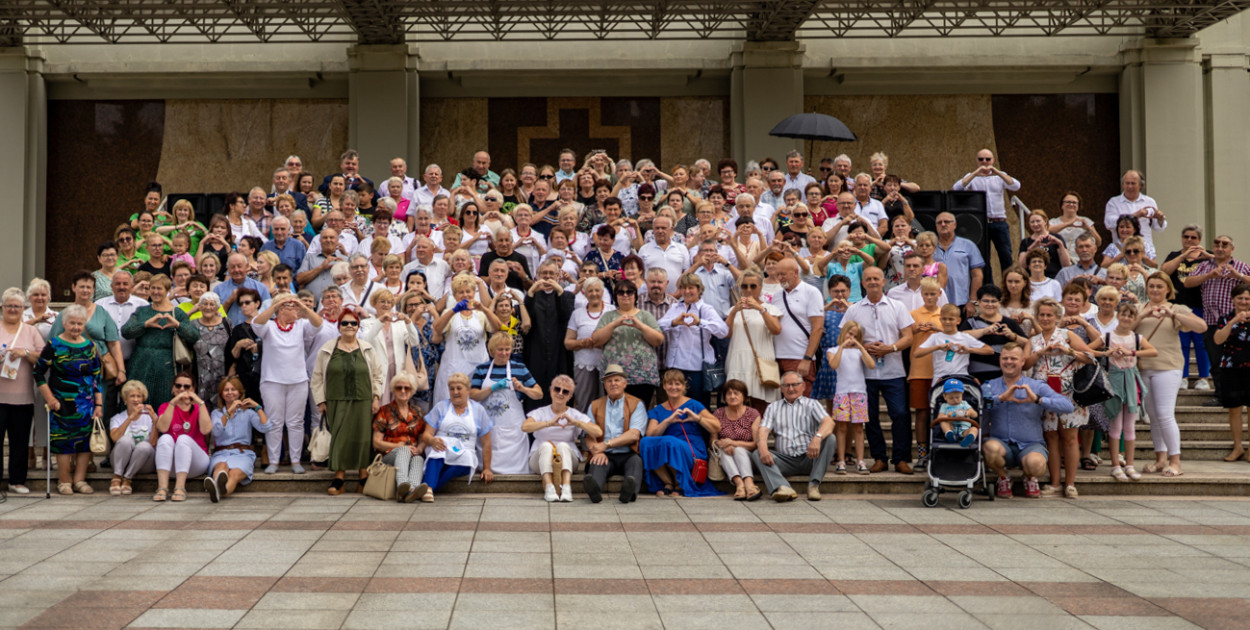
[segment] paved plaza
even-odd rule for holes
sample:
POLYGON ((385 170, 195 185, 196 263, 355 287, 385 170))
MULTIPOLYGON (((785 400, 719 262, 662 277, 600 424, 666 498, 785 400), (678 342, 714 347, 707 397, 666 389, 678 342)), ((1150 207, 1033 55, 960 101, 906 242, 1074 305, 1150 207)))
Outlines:
POLYGON ((1124 629, 1245 628, 1250 624, 1250 499, 1096 498, 976 502, 970 510, 921 508, 917 497, 834 496, 817 503, 740 503, 725 499, 674 500, 645 497, 625 507, 614 501, 548 505, 536 497, 505 495, 443 496, 433 505, 405 505, 360 498, 247 493, 215 506, 196 493, 184 504, 154 504, 146 497, 11 498, 0 506, 0 627, 11 628, 602 628, 856 628, 1055 630, 1074 628, 1124 629))

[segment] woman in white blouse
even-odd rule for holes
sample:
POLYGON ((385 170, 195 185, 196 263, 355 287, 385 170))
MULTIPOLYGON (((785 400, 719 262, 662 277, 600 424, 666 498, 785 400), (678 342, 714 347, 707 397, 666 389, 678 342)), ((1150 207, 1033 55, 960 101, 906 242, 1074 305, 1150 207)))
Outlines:
POLYGON ((667 355, 665 363, 668 368, 681 370, 687 378, 687 390, 694 399, 706 407, 710 399, 709 392, 702 382, 702 364, 715 362, 715 356, 709 341, 714 337, 723 339, 728 335, 729 329, 712 306, 701 300, 703 288, 700 278, 690 272, 680 278, 677 285, 682 300, 674 304, 658 323, 667 340, 667 355))
POLYGON ((585 296, 586 304, 573 311, 568 323, 564 344, 566 349, 574 352, 574 378, 576 385, 576 394, 573 399, 575 408, 583 412, 587 410, 591 402, 603 395, 599 376, 603 358, 602 349, 595 346, 591 338, 598 326, 601 316, 616 309, 604 301, 604 286, 600 278, 592 277, 582 281, 580 294, 585 296))
POLYGON ((286 427, 292 472, 299 474, 305 472, 300 462, 304 433, 304 412, 308 397, 309 377, 306 367, 308 349, 323 324, 322 318, 293 294, 287 293, 274 297, 269 308, 256 315, 251 325, 264 347, 261 364, 260 390, 268 415, 272 420, 270 429, 266 436, 269 464, 264 472, 268 474, 276 474, 281 456, 282 428, 286 427))
POLYGON ((773 336, 781 332, 781 311, 777 306, 761 301, 761 292, 764 281, 763 274, 757 268, 753 267, 742 272, 740 279, 740 298, 726 316, 726 323, 730 330, 730 343, 726 358, 725 372, 727 380, 738 380, 746 384, 752 406, 775 401, 780 397, 779 387, 766 387, 761 383, 755 358, 765 361, 775 361, 773 336))

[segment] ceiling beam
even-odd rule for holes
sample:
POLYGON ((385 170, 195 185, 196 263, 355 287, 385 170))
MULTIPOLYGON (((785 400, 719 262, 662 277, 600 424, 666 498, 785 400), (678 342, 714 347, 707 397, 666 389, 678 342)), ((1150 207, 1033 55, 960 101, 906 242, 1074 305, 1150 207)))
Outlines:
POLYGON ((797 30, 813 13, 821 3, 819 0, 767 0, 759 3, 759 9, 754 18, 748 20, 747 41, 793 41, 797 30))
MULTIPOLYGON (((357 33, 357 43, 365 45, 391 45, 404 43, 406 34, 402 17, 402 10, 397 0, 336 0, 341 12, 346 22, 357 33)), ((422 4, 437 4, 426 0, 422 4)))

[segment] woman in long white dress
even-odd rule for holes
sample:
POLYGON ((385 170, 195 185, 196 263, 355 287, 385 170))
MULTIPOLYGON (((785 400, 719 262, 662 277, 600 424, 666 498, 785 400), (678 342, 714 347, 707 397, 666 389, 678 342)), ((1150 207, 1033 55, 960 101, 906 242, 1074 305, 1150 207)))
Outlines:
POLYGON ((452 282, 452 295, 455 301, 448 304, 446 309, 433 323, 434 332, 432 340, 445 346, 435 383, 433 400, 438 401, 448 398, 448 378, 456 372, 470 376, 477 366, 489 359, 485 343, 488 333, 500 330, 499 319, 473 296, 478 284, 475 277, 467 274, 456 276, 452 282))
POLYGON ((470 397, 484 408, 493 426, 491 444, 492 451, 491 470, 496 474, 528 474, 530 470, 530 444, 527 434, 521 429, 526 417, 520 401, 521 394, 535 401, 542 398, 543 391, 524 364, 511 359, 513 340, 508 333, 500 332, 491 336, 488 346, 492 359, 477 366, 471 377, 470 397))
MULTIPOLYGON (((384 376, 387 383, 399 372, 407 372, 415 376, 416 369, 412 359, 411 349, 419 343, 419 333, 408 315, 393 309, 398 296, 383 288, 375 291, 370 300, 370 306, 375 309, 377 315, 361 322, 360 337, 372 345, 387 368, 384 376)), ((385 405, 391 403, 392 393, 389 388, 382 397, 381 404, 385 405)))
POLYGON ((776 306, 762 302, 760 298, 764 280, 763 275, 755 267, 742 272, 740 279, 740 298, 727 315, 726 322, 730 328, 730 345, 726 357, 725 373, 728 380, 736 379, 746 383, 753 406, 777 400, 780 396, 779 387, 766 387, 762 384, 755 360, 756 356, 763 360, 774 360, 773 335, 781 333, 781 310, 776 306))

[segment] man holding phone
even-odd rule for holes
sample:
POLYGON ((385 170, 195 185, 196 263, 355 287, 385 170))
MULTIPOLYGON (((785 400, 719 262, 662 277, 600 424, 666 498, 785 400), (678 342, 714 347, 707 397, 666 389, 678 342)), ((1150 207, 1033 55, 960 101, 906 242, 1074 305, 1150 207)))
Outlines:
POLYGON ((983 448, 986 463, 997 476, 997 495, 1000 499, 1013 497, 1008 467, 1023 469, 1025 491, 1028 498, 1041 498, 1037 476, 1046 470, 1048 454, 1043 438, 1042 417, 1044 411, 1059 414, 1070 413, 1075 409, 1071 400, 1055 392, 1044 382, 1021 375, 1025 354, 1024 345, 1015 341, 1004 344, 999 359, 1002 376, 986 383, 982 388, 983 410, 983 426, 988 423, 988 431, 983 448))

